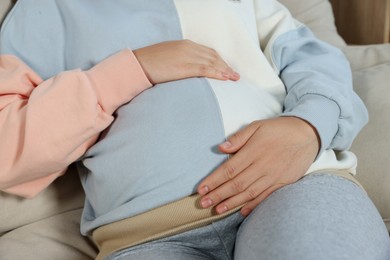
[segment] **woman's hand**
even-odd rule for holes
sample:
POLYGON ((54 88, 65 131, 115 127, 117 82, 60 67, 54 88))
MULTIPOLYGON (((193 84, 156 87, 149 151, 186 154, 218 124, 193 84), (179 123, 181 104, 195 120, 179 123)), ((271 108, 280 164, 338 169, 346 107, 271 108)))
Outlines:
POLYGON ((210 175, 202 181, 198 188, 198 193, 203 196, 200 202, 204 208, 215 206, 218 214, 247 203, 241 210, 241 214, 246 216, 259 204, 274 191, 288 184, 295 182, 304 175, 316 157, 319 150, 320 142, 316 131, 310 124, 303 120, 295 117, 281 117, 272 119, 256 121, 235 134, 219 147, 222 152, 234 155, 210 175))
POLYGON ((192 77, 205 77, 223 80, 231 80, 235 81, 240 78, 239 74, 233 71, 218 54, 215 50, 196 43, 189 40, 180 40, 176 41, 172 41, 164 42, 139 49, 133 51, 148 78, 152 84, 160 83, 192 77))

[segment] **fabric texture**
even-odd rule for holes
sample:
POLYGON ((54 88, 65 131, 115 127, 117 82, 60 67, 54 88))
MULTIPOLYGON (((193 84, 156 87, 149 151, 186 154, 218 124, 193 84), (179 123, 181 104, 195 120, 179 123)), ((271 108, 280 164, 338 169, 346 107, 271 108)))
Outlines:
MULTIPOLYGON (((370 68, 380 65, 384 64, 388 64, 390 60, 390 44, 378 44, 376 45, 350 46, 342 48, 344 53, 347 57, 350 63, 352 70, 361 74, 365 73, 363 69, 367 69, 367 72, 370 72, 370 68)), ((368 77, 375 78, 382 76, 382 74, 375 74, 375 72, 373 76, 368 75, 368 77)), ((366 82, 365 87, 370 87, 370 82, 366 82)), ((355 80, 354 85, 359 80, 355 80)), ((381 81, 381 78, 376 79, 381 81)), ((359 87, 363 89, 363 86, 359 87)))
POLYGON ((340 260, 384 260, 390 258, 390 240, 380 216, 377 210, 363 190, 352 182, 341 177, 325 173, 319 173, 306 176, 294 184, 288 185, 278 190, 271 195, 244 220, 238 213, 205 227, 142 245, 120 251, 106 258, 106 260, 119 260, 156 259, 167 260, 171 259, 192 260, 198 259, 239 260, 276 260, 295 259, 310 260, 314 259, 325 260, 331 259, 340 260), (302 236, 295 236, 298 232, 302 236))
POLYGON ((79 228, 80 223, 81 209, 69 210, 60 214, 38 220, 20 227, 2 236, 0 240, 1 260, 21 260, 25 259, 38 260, 79 260, 94 259, 96 255, 96 249, 93 243, 87 238, 80 235, 79 228))
MULTIPOLYGON (((5 260, 25 259, 42 260, 67 260, 71 259, 92 260, 96 255, 96 250, 91 244, 89 240, 79 235, 79 222, 84 199, 84 195, 76 172, 72 166, 65 175, 57 180, 46 190, 33 200, 26 200, 0 192, 0 236, 8 232, 7 237, 0 237, 1 258, 5 260), (44 251, 45 254, 36 255, 36 251, 44 251), (48 233, 56 233, 55 237, 45 235, 48 233), (69 246, 69 240, 76 242, 69 246), (41 250, 36 250, 38 245, 41 250)), ((337 33, 330 4, 327 0, 279 0, 289 8, 295 17, 309 26, 318 37, 336 46, 341 47, 347 56, 354 70, 365 69, 354 73, 355 85, 360 83, 356 90, 361 96, 368 108, 371 118, 369 125, 365 129, 371 130, 365 135, 359 135, 352 148, 359 157, 358 178, 385 218, 389 219, 388 210, 390 202, 386 201, 390 196, 385 194, 389 189, 388 185, 389 167, 386 163, 388 159, 378 160, 390 153, 389 149, 390 145, 380 145, 390 139, 382 125, 388 125, 390 118, 385 109, 378 109, 376 103, 377 98, 384 99, 384 108, 389 102, 385 99, 390 95, 383 95, 389 80, 390 72, 384 67, 376 68, 374 74, 369 68, 388 62, 390 58, 390 45, 358 46, 346 46, 342 39, 337 33), (378 153, 379 157, 370 156, 372 151, 378 153), (380 82, 380 88, 374 86, 380 82), (373 113, 379 113, 376 121, 376 115, 373 113), (377 135, 378 128, 381 134, 377 135), (366 93, 370 98, 365 98, 366 93), (372 148, 367 148, 367 144, 372 148)), ((11 3, 10 0, 0 0, 0 22, 11 3)), ((390 223, 387 221, 389 231, 390 223)))
POLYGON ((225 218, 240 209, 240 206, 220 215, 216 214, 213 208, 206 209, 202 209, 199 202, 200 200, 200 195, 193 195, 139 215, 100 227, 93 232, 93 238, 99 249, 99 254, 97 259, 102 259, 102 257, 117 250, 147 242, 161 238, 170 236, 200 227, 208 225, 218 220, 225 218))
MULTIPOLYGON (((0 89, 0 106, 1 116, 0 141, 2 145, 0 149, 0 163, 3 167, 0 173, 0 190, 28 198, 34 197, 65 172, 69 164, 79 159, 91 145, 95 143, 100 133, 112 123, 114 119, 113 113, 119 107, 128 102, 142 91, 152 86, 132 51, 125 49, 98 63, 86 72, 79 69, 65 70, 49 79, 44 80, 18 58, 12 55, 0 55, 0 78, 2 83, 0 89)), ((2 40, 0 49, 6 45, 2 40)))
MULTIPOLYGON (((200 196, 196 194, 195 195, 176 201, 162 207, 157 208, 136 216, 132 217, 100 227, 93 232, 93 238, 99 249, 99 254, 97 259, 100 259, 108 254, 119 250, 128 247, 170 236, 210 224, 226 217, 237 211, 241 206, 220 215, 216 214, 213 208, 202 209, 199 203, 200 196), (146 230, 144 227, 148 227, 146 230)), ((331 171, 332 175, 344 178, 354 183, 363 190, 365 190, 356 179, 347 171, 331 171)))
POLYGON ((278 0, 283 4, 291 11, 294 17, 305 24, 315 33, 317 37, 337 47, 345 47, 346 43, 338 33, 336 28, 331 3, 327 0, 312 0, 308 1, 294 0, 278 0))
MULTIPOLYGON (((390 108, 390 104, 389 100, 390 94, 390 59, 385 63, 372 67, 359 70, 354 73, 354 81, 355 89, 366 104, 370 115, 370 122, 359 135, 355 141, 352 149, 356 154, 359 159, 357 178, 361 182, 376 205, 385 221, 390 231, 390 191, 389 187, 390 179, 390 168, 388 162, 389 157, 390 139, 389 133, 390 125, 390 118, 389 114, 390 108)), ((390 53, 390 45, 387 45, 387 54, 390 53)))
POLYGON ((73 166, 68 169, 67 174, 66 174, 58 179, 44 191, 32 200, 26 199, 0 192, 0 236, 10 231, 53 216, 77 209, 83 208, 84 202, 84 193, 81 186, 76 168, 73 166))
POLYGON ((9 10, 13 5, 15 1, 9 0, 3 0, 1 1, 0 2, 0 24, 1 24, 6 15, 9 10))
POLYGON ((339 49, 319 41, 300 23, 296 21, 285 7, 275 0, 227 1, 172 0, 140 2, 119 1, 114 4, 103 0, 95 3, 73 0, 64 1, 42 0, 38 2, 19 0, 3 25, 1 32, 0 52, 5 59, 3 77, 7 79, 7 56, 15 55, 26 63, 44 80, 34 80, 36 88, 28 87, 29 93, 21 92, 11 79, 1 86, 1 113, 6 115, 1 132, 2 153, 6 154, 3 148, 8 146, 8 155, 0 157, 1 164, 5 166, 5 171, 0 173, 0 189, 29 197, 34 195, 62 173, 68 164, 77 159, 87 150, 79 164, 81 179, 87 198, 80 231, 85 235, 100 226, 142 213, 193 194, 199 182, 226 159, 226 155, 218 152, 215 147, 229 136, 254 121, 284 115, 301 117, 318 130, 322 148, 316 161, 307 173, 323 169, 340 169, 355 174, 356 158, 351 152, 338 153, 333 150, 347 150, 355 135, 368 122, 365 107, 353 90, 348 63, 339 49), (160 42, 181 39, 189 39, 215 49, 241 76, 239 81, 219 81, 206 78, 191 78, 157 84, 151 88, 136 61, 127 48, 135 49, 160 42), (97 143, 90 147, 99 131, 103 131, 97 143), (11 133, 11 122, 16 125, 17 134, 11 133), (327 124, 318 119, 318 113, 327 124), (39 150, 39 154, 34 153, 31 148, 39 150))

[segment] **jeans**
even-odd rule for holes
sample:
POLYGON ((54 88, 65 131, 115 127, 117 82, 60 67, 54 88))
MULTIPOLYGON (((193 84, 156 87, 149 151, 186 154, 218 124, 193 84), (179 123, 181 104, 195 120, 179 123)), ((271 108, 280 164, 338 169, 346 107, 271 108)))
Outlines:
POLYGON ((309 175, 294 183, 277 190, 264 201, 245 219, 239 212, 207 226, 119 251, 106 258, 108 260, 208 260, 212 259, 219 260, 303 260, 308 259, 325 260, 390 260, 390 239, 385 226, 377 210, 365 192, 354 183, 341 177, 330 174, 323 173, 309 175))

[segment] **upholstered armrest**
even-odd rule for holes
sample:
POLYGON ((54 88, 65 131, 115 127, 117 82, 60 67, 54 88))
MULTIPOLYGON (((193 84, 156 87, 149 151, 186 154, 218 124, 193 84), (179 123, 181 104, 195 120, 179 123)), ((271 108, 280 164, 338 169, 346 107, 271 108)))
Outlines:
POLYGON ((296 18, 304 23, 321 39, 338 47, 343 50, 351 65, 353 72, 355 89, 366 105, 369 111, 370 117, 370 122, 358 136, 353 145, 352 149, 358 157, 358 169, 357 177, 379 210, 386 223, 389 231, 390 229, 390 171, 388 165, 388 154, 390 154, 390 135, 388 131, 390 128, 390 118, 389 114, 390 108, 390 44, 385 44, 358 46, 347 46, 341 37, 337 32, 330 2, 325 0, 313 0, 309 1, 295 0, 278 0, 287 6, 296 18))
POLYGON ((288 8, 296 19, 302 22, 308 26, 314 33, 318 38, 331 44, 338 47, 343 47, 347 45, 342 38, 337 32, 331 4, 325 0, 312 0, 308 1, 296 0, 277 0, 288 8))
POLYGON ((351 64, 352 69, 355 71, 371 67, 390 62, 390 44, 379 44, 375 45, 370 45, 352 46, 348 46, 342 49, 344 52, 351 64))
POLYGON ((36 221, 44 219, 69 211, 82 208, 84 204, 84 194, 75 167, 70 167, 67 173, 56 181, 48 188, 35 198, 31 200, 0 192, 0 236, 14 229, 27 225, 36 221))
POLYGON ((353 47, 348 47, 344 49, 346 54, 349 59, 354 70, 353 74, 354 78, 354 88, 366 105, 369 111, 370 119, 368 124, 359 135, 352 146, 352 151, 358 156, 358 168, 357 177, 380 212, 387 226, 390 231, 390 172, 388 162, 388 157, 390 153, 390 117, 389 113, 390 109, 390 44, 382 45, 376 45, 353 47))
POLYGON ((1 0, 0 3, 0 24, 1 24, 5 17, 5 16, 9 10, 16 1, 14 0, 1 0))

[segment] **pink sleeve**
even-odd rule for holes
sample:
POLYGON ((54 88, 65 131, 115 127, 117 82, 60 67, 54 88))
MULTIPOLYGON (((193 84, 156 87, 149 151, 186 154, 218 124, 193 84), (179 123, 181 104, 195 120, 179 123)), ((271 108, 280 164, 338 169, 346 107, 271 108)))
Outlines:
POLYGON ((77 70, 64 72, 54 77, 44 81, 26 65, 16 57, 8 55, 0 56, 0 190, 26 197, 33 197, 45 188, 56 178, 64 173, 69 165, 82 156, 89 147, 94 144, 100 132, 107 128, 114 119, 112 115, 117 108, 128 102, 139 93, 151 86, 136 58, 130 50, 124 50, 103 61, 88 71, 77 70))

